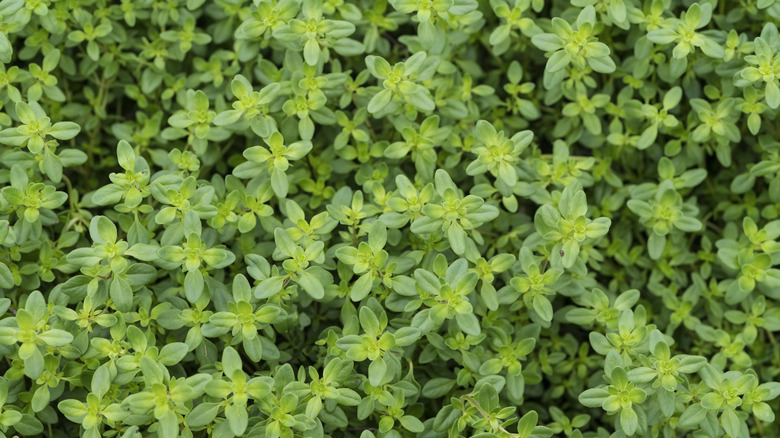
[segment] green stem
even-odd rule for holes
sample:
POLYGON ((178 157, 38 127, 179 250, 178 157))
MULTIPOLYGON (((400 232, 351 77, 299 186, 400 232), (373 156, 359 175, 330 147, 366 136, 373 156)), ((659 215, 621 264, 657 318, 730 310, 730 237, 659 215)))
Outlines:
MULTIPOLYGON (((471 395, 467 394, 460 397, 461 402, 467 401, 478 410, 478 411, 485 419, 490 418, 490 414, 482 408, 480 404, 471 396, 471 395)), ((505 429, 503 426, 499 425, 498 430, 503 433, 504 433, 513 438, 518 438, 521 436, 516 433, 512 433, 505 429)))

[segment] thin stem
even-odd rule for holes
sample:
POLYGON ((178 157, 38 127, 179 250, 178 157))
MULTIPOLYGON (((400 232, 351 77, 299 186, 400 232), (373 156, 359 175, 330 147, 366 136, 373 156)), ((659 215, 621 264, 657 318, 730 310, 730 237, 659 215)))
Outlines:
MULTIPOLYGON (((482 408, 480 404, 470 395, 466 394, 461 397, 461 402, 467 401, 478 410, 478 411, 485 419, 490 418, 490 414, 482 408)), ((497 426, 499 431, 508 435, 513 438, 521 436, 519 434, 510 432, 500 425, 497 426)))
POLYGON ((65 183, 67 188, 68 194, 68 198, 70 206, 71 212, 73 214, 75 214, 77 210, 77 207, 74 200, 73 191, 73 186, 71 180, 64 173, 61 178, 65 183))
POLYGON ((763 426, 761 423, 761 420, 756 417, 754 413, 754 418, 756 426, 756 428, 760 437, 764 437, 764 433, 763 426))
POLYGON ((402 44, 392 35, 386 32, 381 35, 386 38, 403 53, 405 57, 408 57, 409 55, 408 49, 402 44))

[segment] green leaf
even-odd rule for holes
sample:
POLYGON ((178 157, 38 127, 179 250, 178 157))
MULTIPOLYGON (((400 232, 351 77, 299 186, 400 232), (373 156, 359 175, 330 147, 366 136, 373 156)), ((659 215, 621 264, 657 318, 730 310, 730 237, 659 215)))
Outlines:
POLYGON ((679 421, 681 427, 688 428, 698 427, 705 418, 707 414, 707 412, 699 403, 695 403, 688 406, 685 410, 680 417, 679 421))
POLYGON ((133 171, 135 167, 136 158, 134 149, 132 147, 127 141, 121 140, 117 146, 117 154, 119 165, 124 169, 128 171, 133 171))
POLYGON ((649 255, 652 259, 656 260, 660 258, 664 251, 666 244, 666 240, 665 236, 658 235, 653 232, 651 232, 648 238, 648 249, 649 255))
POLYGON ((80 131, 79 125, 73 122, 57 122, 50 127, 47 133, 55 138, 59 140, 68 140, 74 138, 80 131))
POLYGON ((481 333, 481 330, 479 322, 476 316, 472 313, 468 313, 464 314, 458 313, 456 316, 456 320, 458 325, 463 332, 470 335, 477 336, 481 333))
POLYGON ((393 96, 391 90, 387 89, 384 89, 372 97, 372 98, 368 104, 367 108, 370 113, 374 114, 378 113, 386 108, 390 103, 393 96))
POLYGON ((198 428, 206 426, 214 421, 220 409, 220 403, 201 403, 194 407, 187 416, 186 423, 192 428, 198 428))
POLYGON ((274 229, 275 242, 279 250, 285 255, 289 257, 293 257, 295 250, 297 246, 289 235, 285 230, 281 228, 274 229))
POLYGON ((766 95, 766 100, 767 104, 770 108, 775 109, 780 105, 780 88, 775 81, 767 82, 765 91, 766 95))
POLYGON ((324 298, 325 291, 323 286, 318 278, 311 273, 303 270, 296 281, 312 298, 316 299, 320 299, 324 298))
POLYGON ((170 409, 166 409, 162 415, 158 419, 159 424, 158 431, 158 436, 161 438, 175 438, 178 434, 178 429, 179 429, 177 416, 174 411, 170 409))
POLYGON ((164 365, 169 366, 173 366, 181 362, 189 351, 189 347, 184 342, 174 342, 163 346, 158 355, 158 360, 164 365))
POLYGON ((289 189, 289 184, 287 175, 282 171, 274 169, 270 172, 271 174, 271 185, 274 192, 279 198, 285 198, 289 189))
POLYGON ((451 391, 455 384, 455 380, 441 377, 436 377, 426 382, 422 389, 422 395, 427 398, 436 399, 442 397, 451 391))
POLYGON ((98 398, 102 398, 106 394, 109 389, 111 385, 111 377, 109 369, 107 366, 99 366, 92 378, 91 387, 92 393, 96 395, 98 398))
POLYGON ((9 267, 4 263, 0 263, 0 288, 9 289, 14 286, 14 280, 13 275, 9 267))
POLYGON ((593 58, 595 57, 588 57, 587 60, 588 65, 596 72, 606 74, 614 72, 616 68, 615 62, 608 56, 593 58))
POLYGON ((133 296, 131 286, 124 280, 116 276, 111 282, 110 287, 110 297, 119 311, 128 311, 132 308, 133 296))
POLYGON ((60 412, 74 420, 87 414, 87 408, 82 403, 77 400, 71 399, 60 401, 57 406, 60 412))
POLYGON ((421 331, 417 328, 413 327, 402 327, 393 333, 395 340, 395 344, 402 347, 411 345, 415 343, 419 339, 421 335, 421 331))
POLYGON ((554 52, 552 56, 548 59, 545 69, 547 71, 554 73, 563 69, 568 66, 571 61, 571 58, 569 54, 562 50, 554 52))
POLYGON ((629 436, 633 435, 636 431, 638 427, 638 417, 633 408, 624 408, 620 412, 620 425, 623 431, 629 436))
POLYGON ((117 231, 116 227, 111 220, 104 216, 95 216, 90 223, 90 235, 95 242, 101 244, 112 244, 116 242, 117 238, 117 231))
POLYGON ((730 408, 726 408, 723 412, 720 417, 722 426, 728 436, 736 438, 740 436, 740 430, 742 426, 742 422, 739 418, 734 410, 730 408))
POLYGON ((312 65, 316 65, 318 61, 320 53, 320 49, 319 44, 315 38, 309 38, 306 42, 304 46, 304 58, 307 64, 312 65))
POLYGON ((416 91, 412 93, 403 95, 409 103, 419 110, 425 112, 432 112, 435 108, 435 103, 428 91, 428 90, 422 87, 418 87, 416 91))
POLYGON ((225 409, 225 415, 231 430, 236 435, 242 435, 246 430, 248 423, 248 413, 246 408, 234 404, 230 404, 225 409))
POLYGON ((184 291, 188 300, 193 303, 197 301, 203 293, 205 284, 203 275, 200 269, 195 269, 190 271, 185 275, 184 282, 184 291))
POLYGON ((523 415, 519 421, 517 426, 518 434, 522 437, 528 437, 532 435, 537 424, 538 420, 538 414, 532 410, 523 415))
POLYGON ((387 365, 384 359, 380 357, 372 361, 369 366, 369 380, 372 386, 379 386, 384 378, 386 374, 387 370, 387 365))
POLYGON ((73 335, 63 330, 57 329, 50 329, 37 335, 38 339, 42 341, 46 344, 53 347, 62 347, 69 344, 74 340, 73 335))
POLYGON ((607 398, 610 394, 606 388, 594 388, 586 390, 579 395, 579 399, 580 403, 587 407, 593 407, 591 408, 601 407, 603 403, 607 398))
POLYGON ((360 301, 364 299, 370 293, 374 278, 372 273, 368 272, 359 277, 357 281, 353 285, 350 292, 350 298, 354 301, 360 301))
POLYGON ((401 417, 400 416, 399 421, 404 428, 409 431, 415 433, 419 433, 423 432, 425 428, 422 422, 417 418, 409 415, 405 415, 401 417))
POLYGON ((551 304, 549 300, 545 297, 541 295, 535 295, 533 299, 533 309, 539 316, 542 320, 547 322, 552 321, 553 315, 553 309, 551 304))
POLYGON ((35 123, 37 119, 37 117, 31 106, 24 102, 20 101, 15 104, 15 111, 21 123, 28 125, 35 123))

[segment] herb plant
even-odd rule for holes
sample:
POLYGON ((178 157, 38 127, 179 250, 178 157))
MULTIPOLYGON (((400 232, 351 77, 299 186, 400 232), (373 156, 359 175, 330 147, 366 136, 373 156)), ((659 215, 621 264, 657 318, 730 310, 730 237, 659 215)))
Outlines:
POLYGON ((729 2, 722 0, 0 0, 0 437, 242 437, 479 438, 780 437, 780 243, 780 31, 780 4, 772 0, 729 2))

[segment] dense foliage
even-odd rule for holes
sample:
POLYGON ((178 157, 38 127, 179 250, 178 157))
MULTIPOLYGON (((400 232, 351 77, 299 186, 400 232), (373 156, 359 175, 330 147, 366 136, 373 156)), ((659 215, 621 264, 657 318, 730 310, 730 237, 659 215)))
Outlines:
POLYGON ((780 329, 780 37, 780 2, 765 0, 255 0, 0 0, 0 437, 391 437, 780 437, 780 345, 772 332, 780 329))

